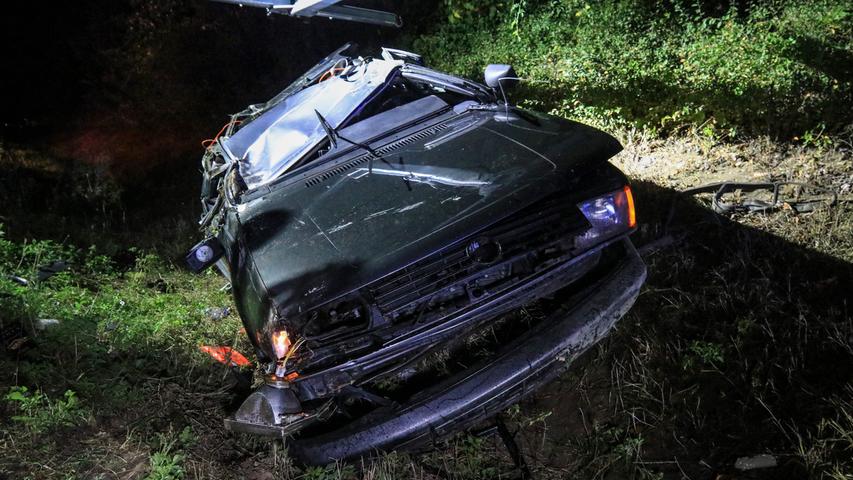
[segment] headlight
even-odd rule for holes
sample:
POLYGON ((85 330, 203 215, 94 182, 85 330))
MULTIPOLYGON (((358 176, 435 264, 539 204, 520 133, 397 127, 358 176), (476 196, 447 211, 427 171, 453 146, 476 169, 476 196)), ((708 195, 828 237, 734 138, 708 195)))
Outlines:
POLYGON ((274 380, 282 380, 289 381, 299 376, 293 371, 293 364, 296 359, 297 353, 304 342, 304 338, 296 338, 286 330, 284 323, 279 320, 275 313, 271 313, 269 322, 260 334, 260 340, 266 340, 264 344, 272 355, 272 362, 270 363, 268 373, 272 374, 274 380), (288 375, 287 371, 291 371, 288 375))
POLYGON ((636 216, 631 188, 627 185, 621 189, 593 199, 587 200, 577 205, 592 227, 577 238, 575 248, 582 250, 588 248, 603 241, 628 231, 636 226, 636 216))
POLYGON ((287 355, 290 351, 292 343, 288 334, 284 329, 281 329, 273 332, 271 336, 271 343, 277 360, 281 360, 287 357, 287 355))

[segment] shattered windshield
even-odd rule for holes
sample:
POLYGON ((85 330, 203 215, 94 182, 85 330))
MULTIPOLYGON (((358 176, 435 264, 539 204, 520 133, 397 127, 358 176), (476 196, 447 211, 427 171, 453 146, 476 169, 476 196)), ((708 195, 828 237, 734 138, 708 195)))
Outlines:
POLYGON ((288 96, 222 142, 224 148, 231 157, 239 162, 239 171, 248 188, 254 188, 268 183, 296 164, 306 155, 314 151, 326 137, 326 133, 315 111, 320 113, 333 128, 337 128, 386 83, 388 79, 403 62, 394 60, 374 60, 347 67, 344 71, 288 96))

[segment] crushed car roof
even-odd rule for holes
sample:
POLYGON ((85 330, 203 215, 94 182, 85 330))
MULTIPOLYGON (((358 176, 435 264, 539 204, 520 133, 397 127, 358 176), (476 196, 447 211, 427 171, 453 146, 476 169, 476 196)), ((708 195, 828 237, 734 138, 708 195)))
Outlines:
POLYGON ((318 145, 326 137, 326 133, 317 114, 318 111, 333 128, 337 128, 354 113, 395 74, 397 68, 403 65, 403 61, 375 59, 356 65, 344 74, 338 75, 299 91, 284 99, 223 141, 224 148, 232 158, 239 161, 240 174, 250 189, 260 186, 274 179, 287 170, 318 145))

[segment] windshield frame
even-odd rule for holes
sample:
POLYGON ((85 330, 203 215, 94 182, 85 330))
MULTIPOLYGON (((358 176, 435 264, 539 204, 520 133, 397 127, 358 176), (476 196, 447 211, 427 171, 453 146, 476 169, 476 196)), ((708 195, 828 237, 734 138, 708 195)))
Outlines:
MULTIPOLYGON (((469 98, 480 104, 492 103, 496 101, 495 93, 487 87, 478 83, 411 63, 400 61, 399 66, 394 69, 394 73, 386 76, 383 83, 378 85, 373 89, 373 93, 381 91, 398 75, 412 81, 425 83, 469 98)), ((243 124, 237 131, 241 130, 265 113, 270 111, 287 99, 308 88, 317 85, 317 80, 339 62, 345 60, 351 62, 357 58, 342 54, 354 45, 348 43, 326 57, 274 97, 265 103, 254 105, 234 116, 235 120, 242 120, 243 124)), ((241 168, 235 169, 246 187, 247 192, 256 190, 287 176, 292 172, 307 163, 305 159, 312 155, 316 155, 325 140, 314 141, 313 147, 288 160, 285 168, 277 168, 265 178, 250 185, 246 181, 241 168)), ((348 127, 353 114, 361 109, 376 96, 372 94, 350 109, 338 123, 335 129, 348 127)), ((239 165, 245 162, 248 150, 239 158, 228 147, 228 141, 234 132, 229 130, 228 136, 220 139, 222 150, 230 157, 231 161, 239 165)), ((265 129, 260 135, 264 134, 270 129, 265 129)))

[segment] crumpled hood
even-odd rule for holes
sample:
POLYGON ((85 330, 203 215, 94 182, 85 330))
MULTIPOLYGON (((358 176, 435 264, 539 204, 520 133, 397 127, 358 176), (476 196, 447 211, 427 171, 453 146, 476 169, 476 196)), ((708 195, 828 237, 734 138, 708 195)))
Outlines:
POLYGON ((301 182, 280 188, 240 206, 242 245, 255 267, 258 280, 270 295, 276 307, 293 315, 367 284, 472 233, 567 185, 567 179, 580 164, 608 159, 622 148, 611 136, 584 125, 544 116, 538 117, 541 128, 524 121, 496 122, 492 112, 469 112, 480 123, 461 134, 446 130, 397 150, 370 165, 364 164, 310 186, 301 182))

